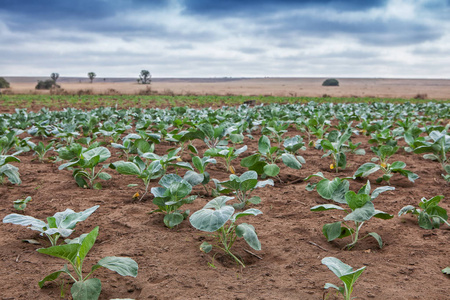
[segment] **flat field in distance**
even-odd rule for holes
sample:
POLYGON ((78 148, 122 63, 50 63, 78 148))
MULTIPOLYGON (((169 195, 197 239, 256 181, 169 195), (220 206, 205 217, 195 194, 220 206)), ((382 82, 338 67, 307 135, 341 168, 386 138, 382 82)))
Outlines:
MULTIPOLYGON (((133 78, 107 78, 97 77, 91 85, 88 78, 62 77, 56 82, 67 92, 72 94, 82 90, 95 94, 132 94, 147 93, 150 87, 152 92, 160 94, 203 95, 209 94, 220 95, 242 95, 246 96, 259 95, 289 97, 321 97, 325 95, 333 97, 403 98, 408 99, 419 97, 429 99, 450 99, 450 80, 444 79, 390 79, 368 78, 364 79, 358 78, 338 78, 340 87, 323 87, 322 82, 327 78, 154 78, 151 85, 141 85, 133 78)), ((50 79, 43 77, 4 77, 11 85, 11 91, 16 94, 47 93, 49 91, 36 91, 34 88, 38 80, 50 79)))

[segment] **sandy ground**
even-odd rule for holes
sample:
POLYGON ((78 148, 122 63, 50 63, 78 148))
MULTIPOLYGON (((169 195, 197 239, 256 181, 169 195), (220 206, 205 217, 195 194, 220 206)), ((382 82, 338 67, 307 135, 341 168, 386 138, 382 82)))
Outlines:
MULTIPOLYGON (((136 94, 149 88, 153 91, 163 94, 179 94, 256 95, 289 96, 298 97, 302 96, 319 97, 326 95, 334 97, 371 97, 394 98, 413 98, 419 96, 428 99, 450 99, 450 80, 440 79, 364 79, 347 78, 339 79, 340 87, 321 87, 324 78, 220 78, 198 79, 154 79, 151 85, 139 85, 134 78, 96 78, 92 84, 85 78, 61 78, 57 81, 63 89, 70 93, 75 93, 80 90, 91 90, 96 94, 112 93, 127 94, 136 94)), ((37 80, 47 79, 35 77, 5 77, 10 83, 12 93, 36 93, 35 87, 37 80)), ((48 93, 48 91, 39 91, 39 93, 48 93)))

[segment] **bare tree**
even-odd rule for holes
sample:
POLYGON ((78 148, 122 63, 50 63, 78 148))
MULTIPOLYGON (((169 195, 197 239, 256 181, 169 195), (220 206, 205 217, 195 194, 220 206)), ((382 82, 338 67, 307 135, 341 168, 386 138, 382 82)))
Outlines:
POLYGON ((51 78, 54 82, 56 85, 56 81, 57 81, 59 77, 59 73, 52 73, 50 76, 51 78))

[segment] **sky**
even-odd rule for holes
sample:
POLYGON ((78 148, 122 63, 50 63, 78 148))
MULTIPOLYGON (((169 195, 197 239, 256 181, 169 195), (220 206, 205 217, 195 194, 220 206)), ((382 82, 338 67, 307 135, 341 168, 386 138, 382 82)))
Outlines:
POLYGON ((86 77, 88 72, 95 72, 98 77, 138 77, 141 70, 149 70, 154 78, 171 77, 317 77, 450 78, 450 0, 250 0, 19 0, 0 0, 0 76, 47 76, 56 71, 61 77, 70 76, 86 77))

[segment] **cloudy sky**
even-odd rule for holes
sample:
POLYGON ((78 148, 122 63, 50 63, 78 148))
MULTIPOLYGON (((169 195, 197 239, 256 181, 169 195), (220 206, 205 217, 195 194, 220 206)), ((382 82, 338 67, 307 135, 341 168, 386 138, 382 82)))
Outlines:
POLYGON ((356 77, 450 78, 450 0, 272 0, 35 0, 0 0, 0 76, 46 76, 56 71, 62 76, 86 76, 86 72, 95 71, 98 77, 137 77, 141 69, 147 69, 156 77, 356 77))

